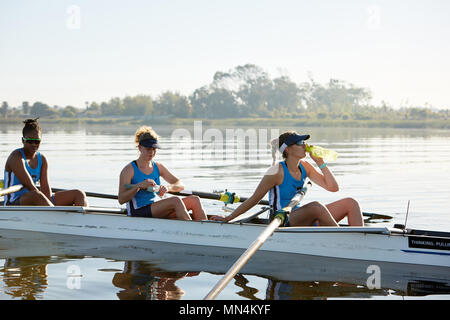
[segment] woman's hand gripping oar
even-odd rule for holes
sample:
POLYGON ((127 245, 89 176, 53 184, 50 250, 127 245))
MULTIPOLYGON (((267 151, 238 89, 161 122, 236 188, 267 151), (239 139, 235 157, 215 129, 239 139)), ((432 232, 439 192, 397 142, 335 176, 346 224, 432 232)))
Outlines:
POLYGON ((207 300, 212 300, 222 291, 231 280, 242 268, 247 262, 273 233, 278 227, 284 223, 287 214, 289 214, 296 205, 298 205, 305 195, 308 189, 312 185, 309 181, 292 199, 286 207, 276 212, 272 221, 266 228, 232 266, 224 276, 211 290, 204 299, 207 300))

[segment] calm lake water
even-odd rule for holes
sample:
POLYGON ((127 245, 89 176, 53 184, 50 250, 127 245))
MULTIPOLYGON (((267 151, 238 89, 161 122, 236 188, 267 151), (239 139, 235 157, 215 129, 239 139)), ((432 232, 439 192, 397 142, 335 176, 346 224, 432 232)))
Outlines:
MULTIPOLYGON (((329 164, 340 185, 339 193, 329 193, 315 185, 303 201, 319 200, 325 203, 348 196, 356 197, 364 211, 392 215, 393 220, 376 222, 376 226, 391 226, 395 223, 404 224, 408 201, 410 201, 407 227, 450 231, 450 131, 443 130, 326 128, 211 128, 194 122, 189 128, 154 127, 161 137, 162 150, 158 151, 156 160, 162 162, 177 176, 182 179, 187 189, 210 192, 224 189, 249 197, 272 161, 268 143, 271 137, 290 129, 311 134, 310 143, 333 149, 339 153, 338 161, 329 164)), ((133 260, 133 249, 124 246, 122 253, 92 252, 63 256, 51 254, 32 257, 7 256, 2 250, 2 243, 14 238, 18 250, 33 243, 25 235, 0 234, 0 299, 202 299, 216 283, 242 252, 203 250, 193 247, 155 243, 155 248, 146 259, 133 260)), ((418 268, 415 279, 387 266, 381 289, 369 289, 366 285, 366 265, 357 270, 354 265, 323 259, 302 260, 296 270, 282 270, 282 263, 294 259, 287 255, 272 266, 274 258, 269 255, 257 254, 246 269, 232 281, 220 295, 218 299, 375 299, 450 298, 449 283, 420 282, 421 272, 418 268)), ((116 126, 43 126, 43 140, 40 150, 48 158, 50 185, 55 188, 78 188, 86 191, 113 194, 117 194, 119 173, 125 165, 136 158, 138 153, 133 140, 136 127, 116 126)), ((1 125, 0 130, 0 166, 3 170, 6 159, 12 150, 21 146, 21 125, 1 125)), ((204 206, 209 214, 223 213, 221 203, 203 199, 204 206)), ((99 206, 120 207, 116 201, 89 197, 90 205, 99 206)), ((54 241, 77 241, 72 239, 59 239, 55 236, 54 241)))

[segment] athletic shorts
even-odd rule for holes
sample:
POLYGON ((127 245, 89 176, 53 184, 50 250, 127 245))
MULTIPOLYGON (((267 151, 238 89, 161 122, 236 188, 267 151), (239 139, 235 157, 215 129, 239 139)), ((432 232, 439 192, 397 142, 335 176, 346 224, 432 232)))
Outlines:
POLYGON ((146 217, 150 218, 152 217, 151 206, 152 204, 147 205, 139 208, 135 209, 132 204, 129 207, 130 210, 129 215, 129 216, 136 217, 146 217))
POLYGON ((20 204, 20 197, 16 198, 13 202, 6 202, 6 206, 19 206, 20 204))

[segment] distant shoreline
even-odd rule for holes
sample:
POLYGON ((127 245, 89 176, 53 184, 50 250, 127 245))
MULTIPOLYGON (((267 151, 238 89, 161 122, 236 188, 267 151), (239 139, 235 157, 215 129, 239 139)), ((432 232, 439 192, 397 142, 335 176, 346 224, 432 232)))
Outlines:
MULTIPOLYGON (((40 118, 39 122, 45 124, 50 124, 69 125, 74 124, 83 125, 106 125, 119 124, 128 126, 145 125, 160 125, 183 126, 191 125, 195 121, 201 121, 204 126, 218 127, 253 126, 270 126, 297 127, 301 126, 314 127, 381 128, 414 128, 418 129, 422 128, 435 129, 450 129, 450 120, 365 120, 310 120, 290 118, 240 118, 218 119, 182 118, 147 118, 143 119, 127 117, 104 117, 100 118, 40 118)), ((0 124, 6 124, 21 123, 26 117, 18 118, 0 118, 0 124)))

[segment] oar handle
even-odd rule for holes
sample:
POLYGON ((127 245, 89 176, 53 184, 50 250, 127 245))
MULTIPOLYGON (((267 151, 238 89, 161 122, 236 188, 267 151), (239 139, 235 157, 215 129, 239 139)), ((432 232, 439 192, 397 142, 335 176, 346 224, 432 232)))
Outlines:
MULTIPOLYGON (((145 191, 150 192, 159 192, 160 188, 160 185, 154 185, 156 186, 151 186, 146 189, 145 190, 145 191)), ((131 189, 137 186, 136 184, 125 184, 125 188, 130 189, 131 189)))
POLYGON ((0 190, 0 197, 3 196, 20 191, 23 187, 22 185, 15 185, 10 187, 9 187, 5 189, 0 190))

